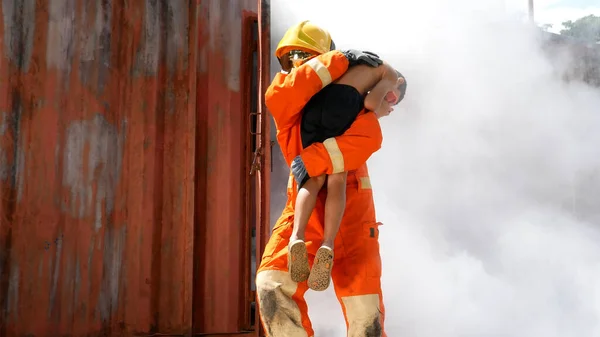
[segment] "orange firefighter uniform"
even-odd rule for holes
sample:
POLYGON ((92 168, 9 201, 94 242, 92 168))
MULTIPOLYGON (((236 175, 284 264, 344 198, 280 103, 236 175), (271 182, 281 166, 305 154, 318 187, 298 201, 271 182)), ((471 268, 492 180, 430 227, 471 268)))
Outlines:
MULTIPOLYGON (((367 167, 365 163, 369 156, 380 148, 382 140, 380 125, 374 113, 363 110, 352 125, 343 135, 302 148, 300 124, 303 107, 319 90, 343 75, 350 63, 340 51, 330 51, 313 58, 289 73, 278 73, 266 93, 266 104, 273 116, 277 127, 277 138, 288 166, 299 153, 310 176, 348 171, 346 195, 346 210, 334 244, 335 258, 332 273, 334 288, 345 317, 348 333, 350 337, 384 336, 384 308, 380 283, 381 271, 378 237, 378 225, 367 167)), ((306 282, 296 283, 291 280, 287 266, 288 245, 293 226, 294 206, 297 193, 297 183, 290 173, 287 190, 287 202, 282 214, 274 226, 272 234, 266 246, 256 277, 257 294, 262 322, 269 337, 309 337, 315 335, 308 316, 304 295, 308 288, 306 282)), ((324 201, 326 190, 320 192, 316 207, 309 220, 305 236, 311 265, 323 236, 324 201)))

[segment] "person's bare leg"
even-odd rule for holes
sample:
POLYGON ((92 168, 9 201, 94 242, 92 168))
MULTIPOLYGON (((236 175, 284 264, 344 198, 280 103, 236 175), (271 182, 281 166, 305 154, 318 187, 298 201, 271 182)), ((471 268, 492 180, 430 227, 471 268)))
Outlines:
POLYGON ((316 204, 318 193, 324 185, 326 179, 326 175, 310 178, 300 189, 296 198, 293 230, 290 241, 299 240, 305 240, 305 232, 308 221, 316 204))
POLYGON ((289 243, 288 260, 288 269, 291 277, 294 282, 303 282, 308 278, 310 271, 310 267, 308 261, 308 256, 305 243, 305 232, 308 221, 316 204, 317 196, 325 181, 326 175, 310 178, 300 189, 296 198, 293 231, 290 237, 289 243))
POLYGON ((322 245, 333 249, 334 245, 334 241, 341 223, 345 209, 346 199, 346 185, 347 171, 335 174, 329 175, 327 179, 327 197, 325 203, 324 234, 322 245))
POLYGON ((327 177, 327 198, 325 204, 325 212, 324 235, 322 245, 317 251, 313 265, 308 280, 308 285, 312 290, 321 291, 327 289, 330 283, 334 254, 333 250, 335 238, 339 229, 345 209, 346 197, 346 183, 347 171, 342 173, 332 174, 327 177))

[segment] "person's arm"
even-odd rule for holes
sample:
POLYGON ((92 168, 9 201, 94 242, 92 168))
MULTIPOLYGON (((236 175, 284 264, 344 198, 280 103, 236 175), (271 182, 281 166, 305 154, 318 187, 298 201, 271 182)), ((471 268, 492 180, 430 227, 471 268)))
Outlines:
POLYGON ((295 124, 300 116, 303 108, 310 99, 323 88, 343 75, 349 66, 349 62, 346 56, 342 52, 334 50, 317 56, 311 59, 299 67, 293 70, 288 74, 278 73, 271 84, 268 88, 265 95, 265 103, 270 112, 273 116, 278 129, 280 130, 289 128, 295 124))
POLYGON ((295 158, 292 164, 292 172, 300 188, 310 177, 315 177, 325 174, 333 174, 348 171, 356 170, 365 163, 372 154, 381 148, 383 138, 379 122, 374 112, 368 112, 359 115, 348 130, 343 135, 336 137, 327 139, 322 143, 315 143, 304 149, 299 156, 295 158))
POLYGON ((396 85, 398 78, 396 71, 389 64, 385 63, 382 66, 382 75, 380 80, 366 96, 364 100, 364 105, 367 110, 371 111, 380 112, 379 110, 382 108, 382 103, 387 93, 392 90, 396 85))
POLYGON ((273 116, 278 129, 281 130, 289 128, 296 123, 305 104, 324 87, 342 76, 350 66, 361 64, 373 67, 377 67, 383 63, 375 53, 351 49, 343 51, 334 50, 314 57, 288 74, 278 73, 265 94, 265 104, 273 116))

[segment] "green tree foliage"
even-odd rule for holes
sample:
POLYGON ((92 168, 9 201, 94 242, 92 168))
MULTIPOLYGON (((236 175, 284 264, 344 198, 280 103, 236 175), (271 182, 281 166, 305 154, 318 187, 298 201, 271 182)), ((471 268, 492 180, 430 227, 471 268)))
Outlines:
POLYGON ((569 20, 562 23, 565 28, 560 31, 561 35, 569 36, 575 38, 600 42, 600 16, 589 15, 573 21, 569 20))

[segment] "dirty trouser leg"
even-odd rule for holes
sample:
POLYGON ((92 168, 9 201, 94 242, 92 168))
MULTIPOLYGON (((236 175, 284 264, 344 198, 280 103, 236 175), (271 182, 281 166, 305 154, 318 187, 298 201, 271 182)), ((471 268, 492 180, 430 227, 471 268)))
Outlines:
POLYGON ((378 272, 380 260, 378 252, 368 252, 365 250, 361 255, 346 256, 333 267, 332 276, 335 291, 342 308, 346 322, 348 333, 347 337, 386 337, 384 330, 384 317, 385 311, 381 289, 380 277, 376 276, 378 272))
POLYGON ((304 294, 308 288, 306 282, 298 283, 292 281, 289 272, 280 270, 263 270, 258 273, 256 278, 257 292, 261 321, 268 337, 310 337, 314 334, 308 318, 307 309, 307 305, 304 299, 304 294))
MULTIPOLYGON (((314 333, 308 315, 308 308, 303 296, 308 289, 306 282, 298 283, 292 281, 287 264, 287 248, 292 230, 293 216, 282 216, 274 227, 273 232, 267 244, 257 273, 256 280, 257 295, 261 319, 264 328, 268 337, 312 337, 314 333)), ((314 252, 309 252, 309 260, 314 259, 314 252)))
POLYGON ((364 176, 354 177, 356 184, 352 184, 352 177, 347 178, 350 182, 347 191, 347 197, 346 212, 342 221, 339 232, 343 246, 344 254, 337 260, 332 272, 332 278, 336 295, 341 305, 346 321, 348 333, 347 337, 385 337, 384 324, 384 315, 385 311, 381 288, 381 261, 378 242, 379 224, 375 220, 375 214, 368 176, 364 176))

